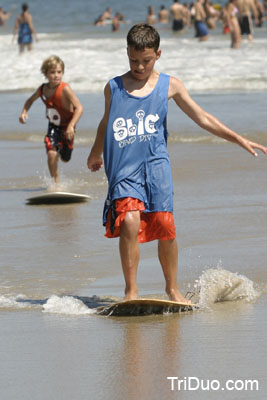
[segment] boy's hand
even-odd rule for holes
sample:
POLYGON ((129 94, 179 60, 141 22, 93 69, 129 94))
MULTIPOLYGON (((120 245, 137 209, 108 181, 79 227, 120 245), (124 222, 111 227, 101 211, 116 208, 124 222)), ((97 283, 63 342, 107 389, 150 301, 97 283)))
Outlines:
POLYGON ((103 165, 103 159, 101 157, 97 157, 92 154, 90 154, 87 161, 87 165, 89 169, 93 172, 95 172, 99 170, 103 165))
POLYGON ((25 124, 27 119, 28 119, 28 115, 27 112, 22 112, 19 118, 19 122, 23 124, 25 124))
POLYGON ((71 125, 69 125, 66 130, 65 135, 67 139, 71 141, 72 140, 74 139, 74 133, 75 135, 74 127, 71 125))
POLYGON ((265 154, 267 154, 267 147, 264 146, 260 144, 253 142, 242 137, 241 142, 240 140, 240 145, 243 147, 253 155, 257 157, 258 155, 255 149, 257 149, 261 151, 265 154))

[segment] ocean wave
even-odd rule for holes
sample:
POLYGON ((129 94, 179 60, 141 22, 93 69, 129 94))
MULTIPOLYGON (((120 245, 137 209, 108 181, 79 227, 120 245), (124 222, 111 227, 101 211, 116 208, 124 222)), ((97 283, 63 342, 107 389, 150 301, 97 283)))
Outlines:
MULTIPOLYGON (((37 88, 44 79, 40 71, 40 67, 44 58, 52 54, 57 54, 64 60, 66 67, 64 79, 70 84, 75 91, 82 93, 97 93, 103 90, 106 83, 111 77, 124 73, 128 68, 125 37, 90 37, 74 35, 64 36, 60 34, 40 34, 38 43, 36 43, 32 52, 19 56, 17 46, 11 44, 11 35, 4 35, 0 37, 1 64, 0 69, 1 76, 0 91, 4 92, 15 91, 31 91, 37 88)), ((244 41, 240 50, 234 52, 229 46, 228 37, 226 41, 225 35, 218 35, 210 38, 206 43, 199 43, 194 37, 180 38, 171 36, 163 38, 161 43, 162 55, 157 64, 157 69, 180 78, 190 92, 261 91, 267 91, 267 75, 265 66, 267 59, 265 39, 256 37, 252 45, 244 41)))

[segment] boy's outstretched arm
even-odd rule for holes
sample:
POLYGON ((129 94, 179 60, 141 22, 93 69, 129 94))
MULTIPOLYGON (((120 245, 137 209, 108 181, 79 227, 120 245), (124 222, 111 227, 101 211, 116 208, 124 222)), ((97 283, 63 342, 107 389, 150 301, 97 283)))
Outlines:
POLYGON ((25 124, 28 117, 27 111, 29 110, 33 103, 35 101, 40 97, 39 93, 39 89, 37 89, 35 93, 29 98, 26 101, 23 107, 23 109, 19 117, 19 119, 20 123, 25 124))
POLYGON ((257 156, 255 149, 260 149, 263 153, 267 154, 267 148, 264 146, 246 139, 240 135, 230 129, 215 117, 205 111, 192 99, 182 83, 176 78, 172 77, 170 78, 169 93, 169 98, 173 98, 176 103, 181 109, 184 112, 195 122, 202 128, 208 131, 213 134, 231 142, 236 143, 251 153, 252 155, 257 156))
POLYGON ((66 135, 67 139, 71 140, 74 138, 75 128, 76 125, 81 117, 83 112, 83 108, 78 98, 74 93, 70 86, 66 85, 63 90, 63 94, 64 96, 73 107, 73 116, 67 127, 66 131, 66 135))
POLYGON ((105 111, 103 116, 99 124, 94 144, 88 157, 87 164, 88 168, 93 172, 98 171, 103 165, 103 160, 101 156, 103 151, 105 135, 106 130, 108 121, 110 106, 110 99, 111 95, 110 88, 109 84, 107 84, 104 90, 105 100, 105 111))

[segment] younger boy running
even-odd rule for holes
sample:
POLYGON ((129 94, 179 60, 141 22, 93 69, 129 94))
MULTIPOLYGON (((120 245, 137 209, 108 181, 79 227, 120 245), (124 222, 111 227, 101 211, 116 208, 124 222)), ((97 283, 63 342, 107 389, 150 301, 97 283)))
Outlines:
POLYGON ((58 161, 60 156, 62 161, 67 162, 70 160, 73 147, 75 127, 81 116, 83 111, 81 103, 67 83, 62 82, 62 78, 64 73, 64 63, 58 56, 51 56, 44 61, 41 67, 41 71, 48 80, 48 83, 42 84, 35 92, 25 103, 19 118, 20 123, 25 123, 28 118, 28 111, 33 103, 40 97, 46 106, 46 115, 49 121, 47 134, 44 140, 46 147, 48 159, 48 165, 51 177, 58 183, 59 182, 58 169, 58 161))
POLYGON ((173 214, 173 194, 170 164, 167 148, 167 137, 166 120, 168 99, 172 98, 181 109, 202 128, 207 130, 213 134, 238 144, 255 156, 255 148, 267 153, 267 148, 244 138, 228 128, 217 119, 199 107, 191 98, 181 82, 176 78, 157 72, 154 68, 155 63, 161 56, 159 33, 151 26, 146 24, 137 24, 130 29, 127 38, 130 71, 111 80, 105 87, 105 111, 98 128, 96 138, 88 159, 88 168, 92 171, 98 171, 103 165, 101 155, 104 149, 104 163, 109 185, 107 198, 105 203, 103 223, 106 227, 106 237, 120 236, 120 254, 126 286, 125 291, 125 299, 133 299, 137 297, 138 290, 136 281, 139 258, 139 243, 158 239, 158 254, 166 282, 166 292, 171 300, 190 303, 179 291, 177 282, 178 252, 173 214))

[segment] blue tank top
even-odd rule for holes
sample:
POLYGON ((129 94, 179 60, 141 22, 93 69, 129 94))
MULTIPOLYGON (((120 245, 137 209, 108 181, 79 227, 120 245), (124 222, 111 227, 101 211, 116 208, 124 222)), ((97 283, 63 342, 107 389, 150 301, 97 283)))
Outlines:
POLYGON ((130 94, 124 89, 121 77, 116 77, 109 82, 111 91, 111 98, 109 116, 105 137, 104 148, 104 164, 109 186, 103 214, 103 224, 105 224, 108 210, 114 200, 119 198, 130 197, 139 199, 145 204, 145 212, 167 211, 173 212, 171 168, 167 148, 167 138, 168 134, 166 126, 168 103, 169 75, 160 74, 156 85, 151 93, 143 97, 137 97, 130 94))

